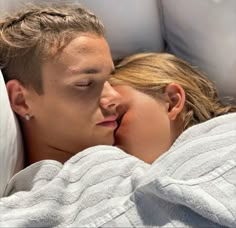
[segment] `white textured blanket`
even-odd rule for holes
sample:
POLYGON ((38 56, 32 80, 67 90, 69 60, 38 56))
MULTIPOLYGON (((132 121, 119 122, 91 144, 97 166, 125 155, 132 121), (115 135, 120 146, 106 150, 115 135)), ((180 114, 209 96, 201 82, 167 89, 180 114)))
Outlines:
POLYGON ((196 227, 236 227, 236 114, 228 114, 195 126, 184 132, 176 141, 169 151, 164 154, 153 164, 149 165, 113 147, 107 146, 99 146, 88 149, 76 155, 63 165, 55 161, 43 161, 30 166, 13 177, 5 192, 5 197, 0 199, 0 227, 143 227, 181 227, 185 226, 196 227))

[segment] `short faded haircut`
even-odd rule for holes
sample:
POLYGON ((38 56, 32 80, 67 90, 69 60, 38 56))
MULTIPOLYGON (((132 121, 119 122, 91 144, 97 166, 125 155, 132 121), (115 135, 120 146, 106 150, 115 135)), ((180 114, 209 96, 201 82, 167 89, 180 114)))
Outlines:
POLYGON ((41 69, 42 63, 57 54, 79 33, 91 33, 103 37, 105 36, 104 27, 100 20, 91 12, 79 4, 69 3, 65 4, 63 3, 57 4, 28 5, 22 10, 8 16, 0 20, 0 65, 6 82, 12 79, 18 79, 25 87, 32 87, 37 93, 42 94, 43 92, 41 69))

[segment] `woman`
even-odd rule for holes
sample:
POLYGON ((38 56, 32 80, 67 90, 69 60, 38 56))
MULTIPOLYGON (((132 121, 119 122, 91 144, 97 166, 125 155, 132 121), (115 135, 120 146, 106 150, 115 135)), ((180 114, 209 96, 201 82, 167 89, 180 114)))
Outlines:
POLYGON ((115 145, 146 162, 151 163, 163 153, 168 150, 181 133, 190 127, 220 115, 235 111, 236 107, 232 105, 224 105, 221 103, 215 87, 204 75, 184 61, 170 54, 144 53, 146 54, 136 54, 126 58, 116 66, 116 75, 110 80, 114 87, 123 97, 120 105, 118 109, 120 113, 120 125, 116 132, 116 141, 115 145))

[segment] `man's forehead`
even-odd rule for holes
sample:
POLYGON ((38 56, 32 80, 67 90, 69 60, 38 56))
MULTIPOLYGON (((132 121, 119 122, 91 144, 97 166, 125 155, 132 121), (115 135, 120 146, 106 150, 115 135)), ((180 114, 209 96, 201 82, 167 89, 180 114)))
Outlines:
POLYGON ((110 52, 109 47, 105 39, 101 37, 94 35, 88 34, 90 35, 84 34, 86 35, 80 35, 75 38, 65 47, 63 51, 50 60, 48 64, 55 67, 56 66, 61 69, 68 70, 73 74, 84 72, 96 72, 113 73, 114 69, 114 66, 110 52))
POLYGON ((109 47, 106 40, 102 37, 92 34, 83 34, 79 35, 72 40, 70 42, 65 48, 64 51, 67 52, 72 52, 70 51, 81 53, 89 53, 98 51, 99 52, 103 51, 101 52, 109 51, 109 47))

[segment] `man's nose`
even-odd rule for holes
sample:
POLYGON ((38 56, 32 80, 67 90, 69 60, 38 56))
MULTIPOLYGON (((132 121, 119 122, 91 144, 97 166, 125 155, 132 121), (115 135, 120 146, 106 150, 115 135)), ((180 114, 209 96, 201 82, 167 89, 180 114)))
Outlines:
POLYGON ((108 81, 107 80, 104 84, 104 85, 100 100, 100 106, 104 109, 110 109, 115 110, 116 108, 120 103, 121 99, 121 95, 112 87, 108 81))

